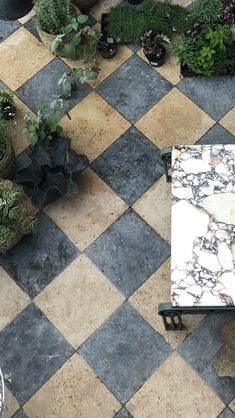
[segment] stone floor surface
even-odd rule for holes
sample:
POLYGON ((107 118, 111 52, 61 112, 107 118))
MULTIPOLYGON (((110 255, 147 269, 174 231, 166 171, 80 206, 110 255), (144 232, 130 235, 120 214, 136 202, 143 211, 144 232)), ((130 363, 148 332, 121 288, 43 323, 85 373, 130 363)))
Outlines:
MULTIPOLYGON (((168 61, 162 68, 154 69, 148 65, 140 49, 122 45, 114 59, 109 61, 100 60, 101 71, 97 80, 80 87, 69 102, 71 121, 65 116, 61 121, 65 131, 71 138, 74 151, 88 155, 91 165, 78 179, 81 194, 72 200, 62 199, 46 207, 40 217, 39 235, 25 237, 16 247, 0 258, 1 291, 0 296, 0 365, 3 371, 7 388, 5 418, 113 418, 235 418, 235 378, 224 375, 219 377, 213 363, 223 347, 223 328, 234 324, 234 314, 191 317, 185 318, 186 331, 167 334, 157 313, 157 304, 170 300, 170 187, 165 181, 159 150, 166 145, 235 143, 235 79, 231 77, 181 79, 178 65, 168 51, 168 61)), ((12 139, 18 159, 28 146, 27 137, 22 132, 24 111, 34 112, 38 101, 51 99, 57 92, 57 80, 73 63, 53 57, 41 43, 34 28, 33 12, 16 22, 0 22, 0 82, 14 92, 17 109, 17 127, 12 130, 12 139)), ((91 11, 92 23, 99 24, 101 14, 121 0, 103 0, 91 11)), ((191 0, 181 0, 181 4, 188 6, 191 0)))

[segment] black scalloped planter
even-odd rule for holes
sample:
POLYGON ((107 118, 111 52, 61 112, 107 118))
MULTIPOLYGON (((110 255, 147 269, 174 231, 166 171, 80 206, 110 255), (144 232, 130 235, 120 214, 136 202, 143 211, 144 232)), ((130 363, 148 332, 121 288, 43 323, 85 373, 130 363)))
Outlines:
POLYGON ((16 20, 24 16, 28 13, 30 12, 33 7, 33 1, 31 0, 0 0, 0 19, 5 20, 16 20))
POLYGON ((83 155, 79 155, 70 148, 71 144, 71 140, 66 137, 56 137, 52 142, 50 146, 46 148, 39 145, 34 146, 30 145, 21 155, 21 160, 18 165, 14 180, 18 184, 24 187, 25 191, 31 199, 33 205, 39 209, 59 198, 64 196, 71 197, 79 194, 79 188, 76 179, 78 175, 88 167, 89 162, 87 157, 83 155))

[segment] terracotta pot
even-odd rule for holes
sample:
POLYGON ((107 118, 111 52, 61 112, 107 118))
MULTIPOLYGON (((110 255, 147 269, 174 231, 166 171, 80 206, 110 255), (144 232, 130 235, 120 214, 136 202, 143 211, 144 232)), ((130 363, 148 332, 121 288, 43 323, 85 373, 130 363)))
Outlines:
POLYGON ((15 170, 16 166, 16 162, 15 153, 11 143, 9 139, 7 139, 6 144, 6 149, 5 153, 3 157, 0 161, 0 178, 6 179, 10 179, 13 177, 15 170))
POLYGON ((97 2, 99 0, 75 0, 73 1, 76 6, 84 13, 85 13, 91 9, 97 2))
MULTIPOLYGON (((45 47, 51 52, 51 44, 56 38, 59 34, 55 35, 50 34, 46 32, 39 27, 37 27, 37 30, 41 40, 45 47)), ((73 8, 78 16, 81 12, 79 8, 75 5, 73 3, 73 8)), ((54 55, 63 57, 63 54, 58 52, 55 52, 54 55)), ((62 43, 61 46, 63 47, 65 44, 62 43)))

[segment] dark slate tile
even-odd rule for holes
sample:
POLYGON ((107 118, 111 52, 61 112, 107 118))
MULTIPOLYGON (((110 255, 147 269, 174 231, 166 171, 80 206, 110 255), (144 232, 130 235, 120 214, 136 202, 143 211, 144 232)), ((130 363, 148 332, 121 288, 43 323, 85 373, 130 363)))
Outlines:
POLYGON ((166 94, 171 90, 172 85, 161 76, 138 56, 135 55, 130 58, 97 87, 97 92, 114 107, 126 118, 132 123, 134 123, 166 94))
POLYGON ((217 120, 221 119, 235 104, 235 77, 231 76, 224 76, 219 77, 189 77, 184 78, 177 86, 177 88, 193 101, 213 118, 217 120))
POLYGON ((205 144, 203 145, 212 144, 234 144, 235 142, 235 137, 231 134, 219 124, 215 124, 197 143, 198 144, 205 144))
MULTIPOLYGON (((54 96, 60 92, 60 88, 57 83, 58 81, 64 73, 68 73, 70 69, 63 61, 58 58, 55 58, 41 70, 22 86, 16 91, 16 95, 25 103, 26 103, 29 108, 35 112, 37 104, 43 101, 50 102, 54 97, 54 96)), ((86 84, 78 84, 78 89, 74 92, 72 97, 67 101, 69 110, 81 101, 85 97, 92 91, 91 87, 86 84)))
POLYGON ((163 174, 164 170, 163 164, 160 155, 160 151, 139 131, 135 127, 131 127, 94 162, 91 167, 96 173, 100 177, 127 203, 131 205, 163 174))
POLYGON ((59 332, 35 306, 31 304, 16 317, 0 334, 0 350, 1 366, 5 376, 7 376, 6 382, 8 387, 21 405, 27 401, 56 371, 73 353, 73 349, 66 341, 59 332))
POLYGON ((232 412, 231 409, 227 408, 226 407, 218 417, 219 418, 235 418, 235 413, 232 412))
POLYGON ((1 20, 0 18, 0 42, 4 41, 4 40, 19 28, 21 27, 21 24, 17 21, 9 21, 1 20))
POLYGON ((126 410, 127 409, 123 407, 119 412, 116 413, 118 414, 115 414, 114 418, 133 418, 131 414, 126 410))
POLYGON ((126 403, 170 354, 172 350, 161 335, 155 331, 129 303, 125 303, 84 343, 79 352, 96 373, 113 393, 121 403, 126 403))
POLYGON ((42 290, 60 273, 79 255, 78 249, 67 237, 50 219, 50 218, 42 212, 39 218, 39 227, 36 235, 31 234, 26 236, 13 248, 5 254, 0 256, 0 264, 23 290, 28 293, 30 297, 34 297, 42 290))
POLYGON ((133 210, 129 209, 98 238, 85 252, 99 268, 123 293, 127 297, 143 283, 170 255, 170 247, 159 235, 136 214, 133 210))
POLYGON ((31 19, 24 24, 24 27, 30 32, 40 41, 41 41, 41 39, 35 26, 35 19, 33 16, 31 19))
POLYGON ((235 317, 235 313, 226 313, 210 315, 201 322, 198 328, 194 330, 190 336, 182 343, 178 350, 184 358, 199 374, 206 382, 209 385, 215 390, 224 402, 228 404, 235 396, 235 378, 227 377, 219 377, 214 369, 213 364, 216 354, 220 349, 224 343, 220 335, 220 331, 225 324, 235 317))
POLYGON ((28 418, 28 417, 23 410, 24 409, 19 409, 13 416, 12 418, 28 418))

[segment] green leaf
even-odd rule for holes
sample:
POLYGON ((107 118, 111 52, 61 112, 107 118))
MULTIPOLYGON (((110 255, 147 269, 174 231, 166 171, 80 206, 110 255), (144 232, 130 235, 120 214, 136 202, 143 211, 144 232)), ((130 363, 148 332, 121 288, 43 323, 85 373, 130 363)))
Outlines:
POLYGON ((115 43, 114 42, 113 38, 107 38, 107 43, 111 44, 115 43))
POLYGON ((63 52, 64 56, 71 59, 76 59, 76 49, 72 43, 68 43, 70 44, 65 45, 62 52, 63 52))
POLYGON ((81 42, 81 36, 78 34, 77 34, 72 38, 71 42, 74 47, 78 46, 81 42))
POLYGON ((90 71, 92 72, 88 73, 87 78, 87 80, 93 80, 97 79, 97 72, 95 71, 90 71))
POLYGON ((46 110, 48 106, 46 102, 41 102, 37 104, 36 108, 37 110, 42 112, 46 110))
POLYGON ((30 141, 32 145, 35 145, 37 143, 38 137, 37 135, 31 135, 30 137, 30 141))
POLYGON ((86 15, 82 15, 82 14, 77 17, 77 22, 81 24, 83 24, 87 22, 88 20, 88 16, 86 15))

